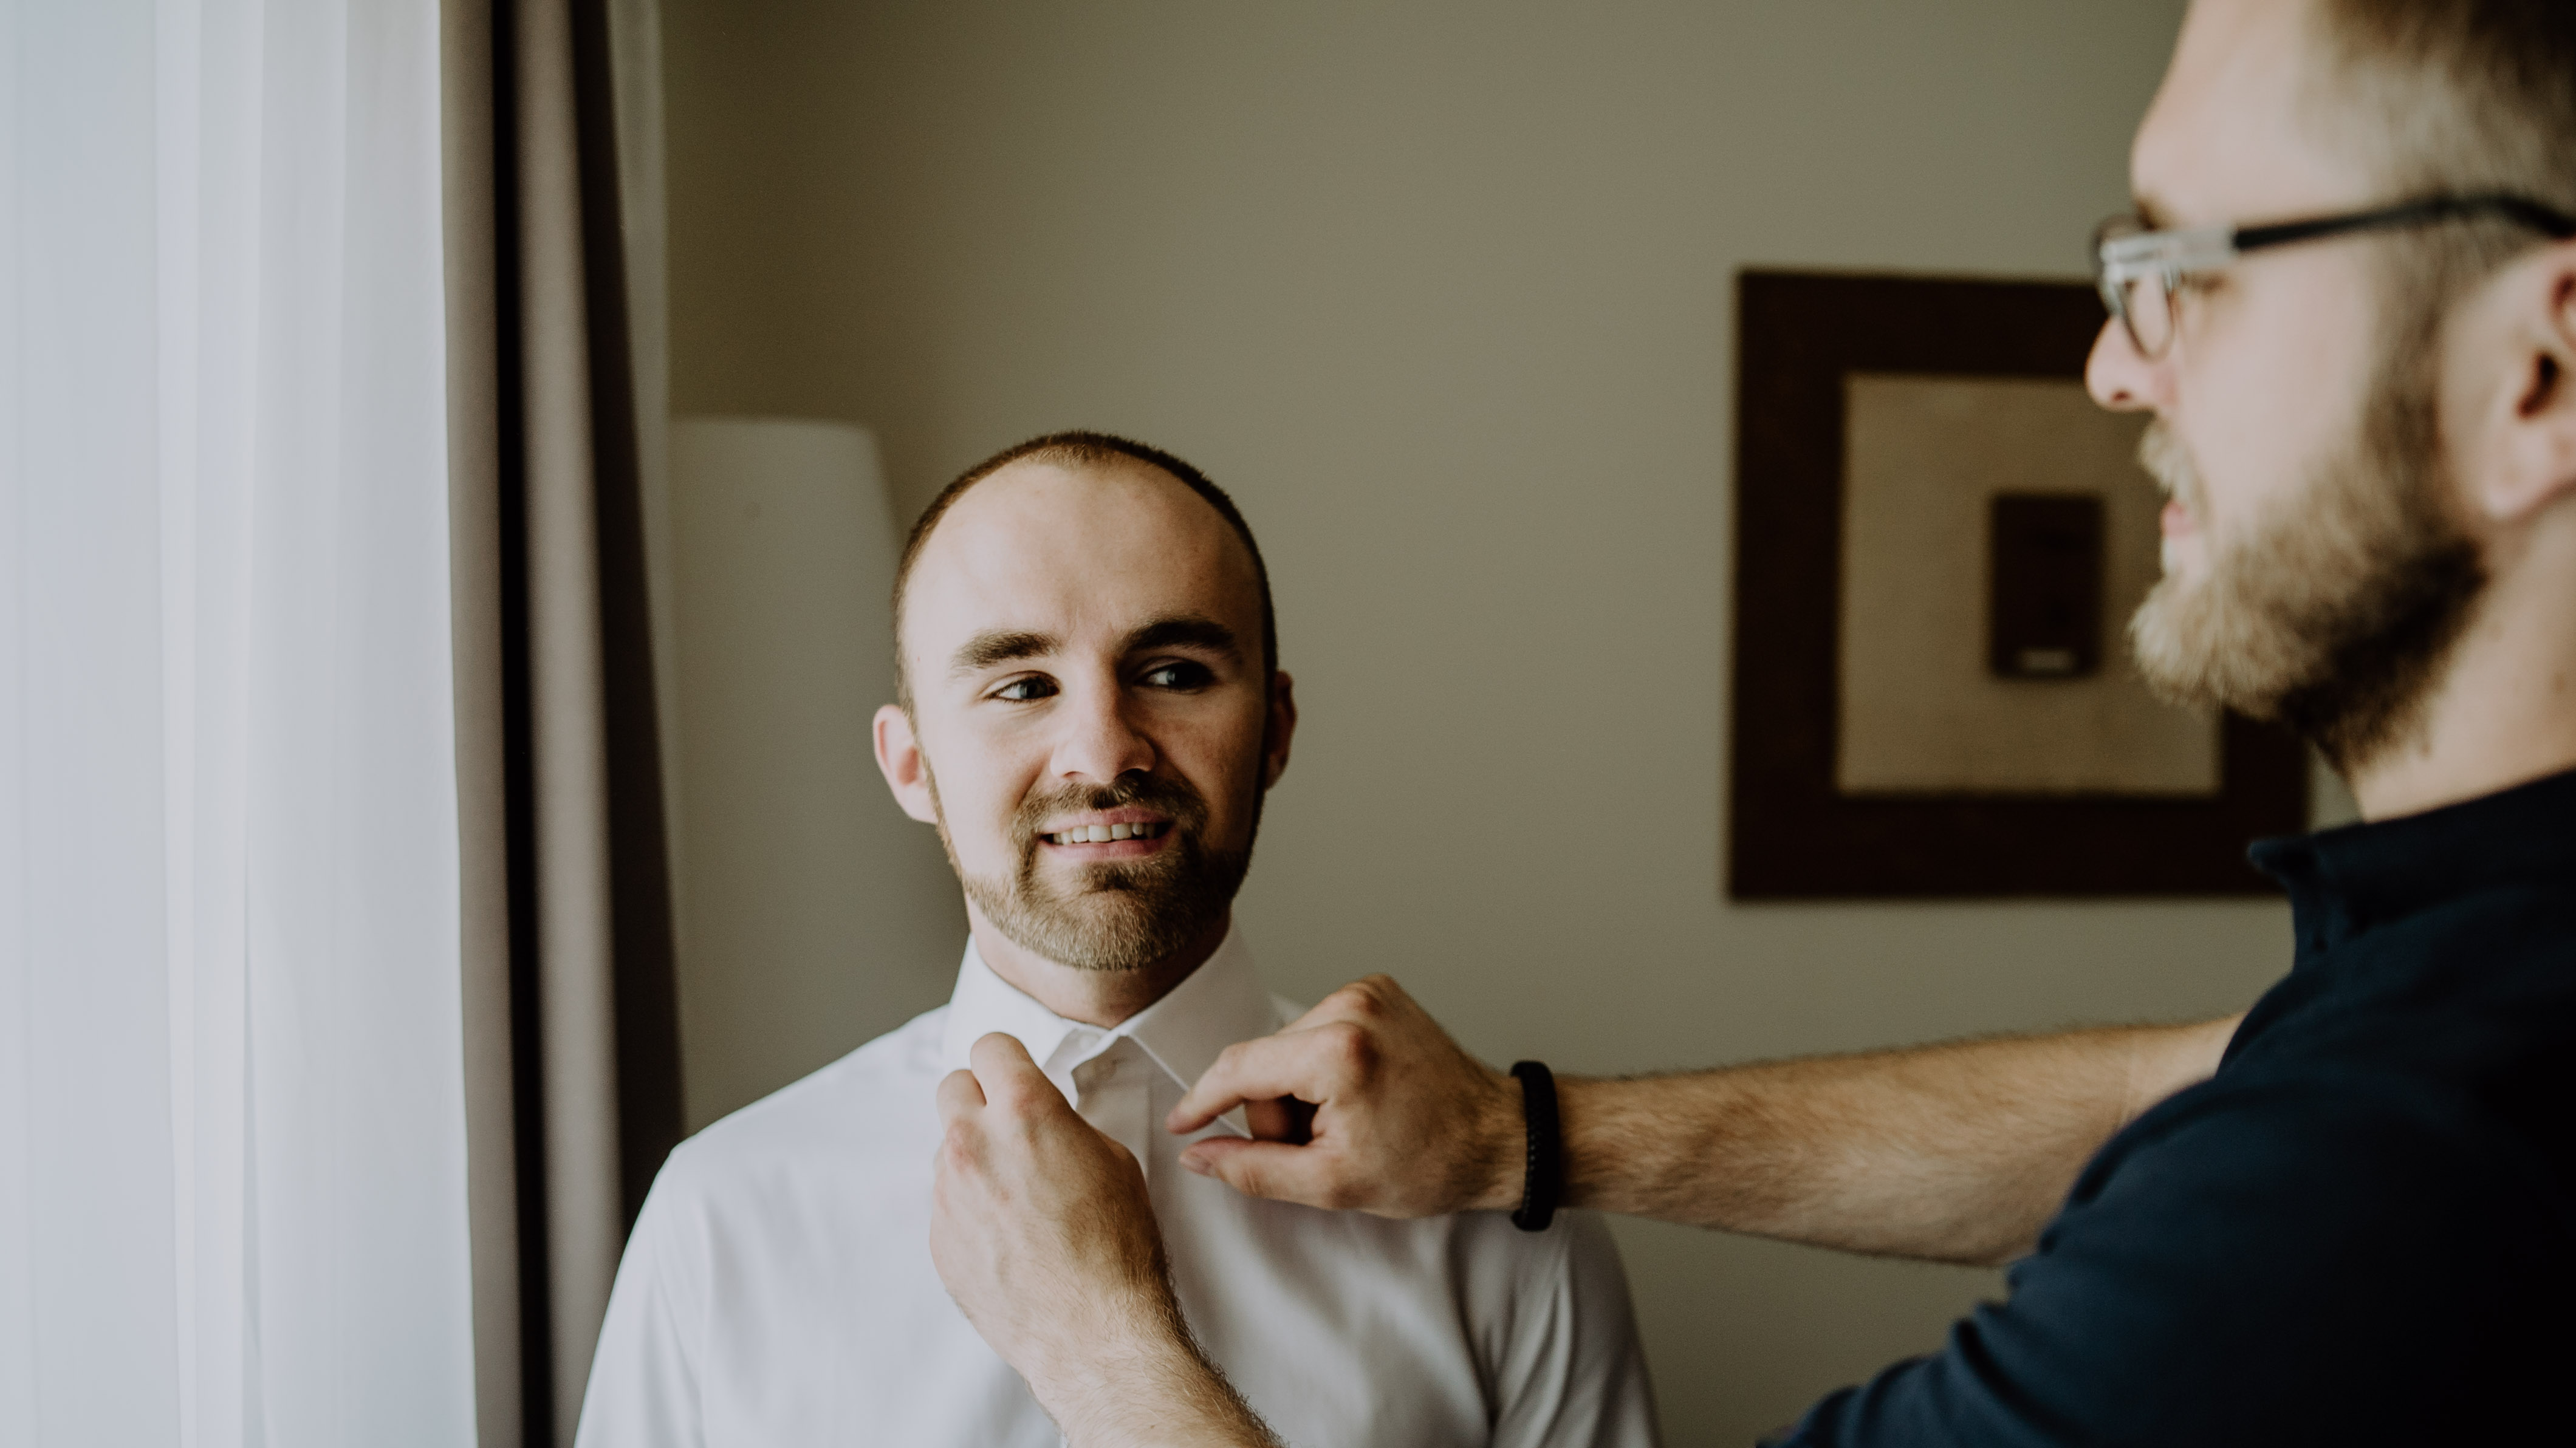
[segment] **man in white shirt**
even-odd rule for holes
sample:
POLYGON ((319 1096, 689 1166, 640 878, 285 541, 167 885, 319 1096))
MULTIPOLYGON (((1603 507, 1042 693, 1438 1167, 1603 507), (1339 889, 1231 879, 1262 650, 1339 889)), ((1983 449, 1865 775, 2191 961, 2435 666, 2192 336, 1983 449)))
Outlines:
POLYGON ((1403 1221, 1260 1200, 1181 1168, 1180 1151, 1210 1132, 1249 1133, 1240 1118, 1179 1137, 1165 1117, 1226 1046, 1276 1031, 1300 1012, 1266 993, 1230 917, 1268 789, 1286 767, 1296 716, 1289 676, 1278 670, 1267 578, 1247 526, 1226 496, 1180 460, 1120 438, 1057 433, 972 468, 931 504, 908 542, 895 589, 899 699, 875 718, 876 758, 907 813, 936 827, 965 888, 971 931, 953 1001, 695 1136, 675 1151, 655 1182, 622 1263, 587 1390, 579 1448, 888 1443, 913 1448, 1057 1444, 1057 1429, 943 1290, 927 1248, 941 1081, 979 1052, 1023 1049, 1078 1113, 1141 1164, 1188 1331, 1246 1402, 1293 1442, 1357 1445, 1652 1445, 1657 1432, 1619 1257, 1597 1218, 1570 1212, 1534 1233, 1493 1212, 1403 1221))

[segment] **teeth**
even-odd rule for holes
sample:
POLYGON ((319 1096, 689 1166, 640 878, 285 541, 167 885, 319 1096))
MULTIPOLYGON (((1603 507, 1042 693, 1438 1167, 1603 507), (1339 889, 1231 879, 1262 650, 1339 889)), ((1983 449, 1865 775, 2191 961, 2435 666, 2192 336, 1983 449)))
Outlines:
POLYGON ((1157 837, 1165 827, 1158 824, 1123 824, 1095 825, 1075 828, 1042 837, 1051 843, 1062 845, 1109 842, 1157 837))

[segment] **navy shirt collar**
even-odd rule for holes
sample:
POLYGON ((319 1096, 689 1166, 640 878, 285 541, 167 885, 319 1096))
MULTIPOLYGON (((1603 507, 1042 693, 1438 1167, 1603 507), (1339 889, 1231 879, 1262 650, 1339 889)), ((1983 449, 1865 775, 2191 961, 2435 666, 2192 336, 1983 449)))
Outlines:
POLYGON ((2576 881, 2576 771, 2568 771, 2465 802, 2394 819, 2257 842, 2248 852, 2254 864, 2283 884, 2293 904, 2299 964, 2377 926, 2454 902, 2471 893, 2506 881, 2576 881))

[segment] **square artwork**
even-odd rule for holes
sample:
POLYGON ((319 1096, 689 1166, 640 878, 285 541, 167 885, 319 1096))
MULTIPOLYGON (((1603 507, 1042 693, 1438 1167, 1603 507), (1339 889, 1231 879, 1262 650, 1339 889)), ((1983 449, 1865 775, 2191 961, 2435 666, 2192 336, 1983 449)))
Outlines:
POLYGON ((2135 460, 2143 418, 2102 411, 2073 380, 1849 373, 1844 378, 1846 414, 1835 783, 1847 795, 2076 795, 2187 798, 2217 796, 2221 786, 2221 734, 2218 719, 2157 701, 2134 674, 2123 629, 2158 576, 2160 494, 2135 460), (1993 664, 1995 600, 2012 598, 2011 580, 1994 577, 1996 535, 2040 499, 2077 500, 2099 498, 2099 667, 2009 676, 1993 664))

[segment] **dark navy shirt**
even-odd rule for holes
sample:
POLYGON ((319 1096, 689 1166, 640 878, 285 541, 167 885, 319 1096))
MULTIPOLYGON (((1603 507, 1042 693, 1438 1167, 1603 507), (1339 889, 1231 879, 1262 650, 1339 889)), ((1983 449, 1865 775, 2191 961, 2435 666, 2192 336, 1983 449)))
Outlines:
POLYGON ((2011 1268, 2009 1298, 1954 1325, 1944 1349, 1826 1399, 1779 1442, 1808 1445, 2156 1445, 2160 1446, 2576 1442, 2567 1386, 2576 1363, 2576 772, 2425 814, 2256 845, 2252 857, 2290 891, 2298 940, 2294 969, 2251 1010, 2212 1080, 2174 1095, 2113 1137, 2085 1170, 2033 1253, 2011 1268))

